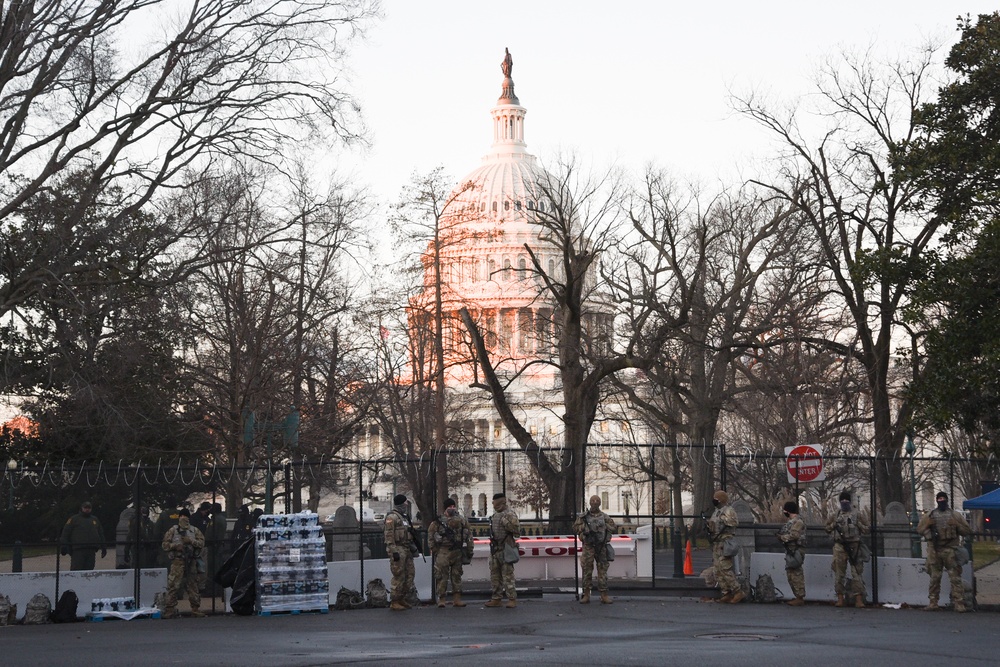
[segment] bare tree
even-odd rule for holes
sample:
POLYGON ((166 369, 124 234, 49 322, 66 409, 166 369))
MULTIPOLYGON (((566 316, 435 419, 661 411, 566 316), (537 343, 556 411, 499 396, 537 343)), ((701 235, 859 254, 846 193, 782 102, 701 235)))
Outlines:
POLYGON ((513 466, 507 477, 507 494, 513 507, 519 509, 525 509, 533 512, 536 520, 540 520, 542 516, 548 512, 551 502, 549 494, 545 485, 534 468, 524 461, 513 466))
MULTIPOLYGON (((85 1, 67 3, 60 0, 13 0, 4 3, 0 36, 0 171, 8 176, 0 186, 0 223, 18 228, 22 206, 68 171, 87 171, 75 206, 77 219, 115 182, 124 194, 111 229, 127 229, 127 220, 153 200, 161 188, 179 184, 185 173, 210 171, 219 158, 237 156, 277 163, 286 142, 307 137, 356 139, 357 105, 340 89, 344 43, 373 17, 375 4, 366 0, 279 1, 275 0, 200 0, 181 8, 163 0, 130 0, 112 3, 85 1)), ((57 284, 73 272, 106 266, 92 263, 82 266, 90 248, 104 241, 84 228, 73 228, 73 251, 57 246, 17 259, 0 274, 0 316, 25 303, 46 285, 57 284)), ((164 239, 155 253, 125 271, 103 273, 103 282, 135 280, 154 258, 163 261, 168 250, 188 236, 178 229, 164 239)))
MULTIPOLYGON (((455 290, 451 283, 452 258, 448 250, 479 240, 485 240, 489 233, 474 230, 467 224, 476 213, 468 208, 465 195, 476 188, 471 181, 452 188, 451 181, 440 167, 425 175, 414 175, 412 183, 405 188, 396 207, 393 225, 400 242, 421 246, 419 261, 412 266, 419 274, 422 287, 409 302, 409 327, 431 327, 427 342, 433 347, 429 354, 418 355, 430 366, 422 372, 433 385, 433 422, 434 428, 433 449, 438 460, 436 486, 440 498, 448 497, 448 462, 445 447, 447 438, 446 391, 446 375, 448 366, 455 363, 455 354, 445 355, 445 323, 447 312, 455 309, 455 290)), ((412 340, 422 341, 426 336, 417 334, 412 340)))
MULTIPOLYGON (((333 454, 349 440, 364 412, 352 399, 351 384, 363 380, 362 352, 344 338, 351 283, 342 272, 358 218, 363 212, 362 200, 340 186, 319 197, 300 181, 289 205, 283 209, 264 197, 276 180, 274 174, 257 170, 235 170, 185 190, 173 203, 173 214, 202 216, 214 242, 229 248, 245 248, 227 260, 212 263, 176 291, 188 306, 188 332, 191 342, 183 355, 196 382, 197 401, 216 443, 214 459, 222 464, 276 466, 283 458, 300 459, 333 454), (302 414, 298 434, 291 420, 302 414), (290 427, 275 433, 283 422, 290 427)), ((238 504, 245 489, 237 477, 227 491, 231 502, 238 504)))
MULTIPOLYGON (((315 459, 336 454, 348 444, 367 416, 366 396, 351 389, 353 384, 370 380, 370 373, 364 369, 363 359, 371 350, 360 342, 366 339, 351 323, 351 297, 359 291, 359 270, 352 274, 347 267, 350 259, 360 263, 368 251, 358 225, 370 214, 366 193, 354 190, 347 182, 336 178, 322 194, 304 165, 299 164, 294 175, 291 195, 281 215, 292 224, 280 245, 284 253, 296 259, 295 283, 289 285, 295 302, 293 342, 294 355, 291 368, 291 409, 301 415, 300 430, 290 454, 293 459, 315 459)), ((312 473, 309 477, 309 508, 316 511, 323 482, 322 475, 312 473)), ((292 511, 301 511, 301 480, 296 475, 291 493, 292 511)))
POLYGON ((626 329, 634 333, 644 354, 653 359, 637 382, 617 382, 618 388, 651 421, 686 436, 695 509, 709 507, 714 489, 718 423, 723 410, 731 408, 734 396, 746 387, 736 380, 740 360, 765 344, 765 336, 782 336, 795 301, 804 293, 801 286, 816 278, 802 226, 791 207, 763 196, 751 187, 706 198, 696 188, 678 189, 663 172, 648 170, 642 188, 635 193, 628 212, 635 238, 604 273, 623 303, 628 304, 626 329))
POLYGON ((899 455, 913 410, 891 380, 895 346, 919 343, 901 323, 901 311, 908 288, 922 266, 921 255, 938 240, 941 221, 906 213, 913 196, 912 184, 893 180, 890 159, 895 147, 912 139, 916 130, 914 115, 925 98, 935 51, 930 47, 910 60, 880 64, 872 61, 870 52, 859 56, 848 54, 822 68, 818 83, 818 116, 825 121, 815 138, 809 137, 806 115, 813 110, 802 107, 786 112, 774 109, 755 96, 734 97, 735 108, 773 133, 782 142, 781 173, 766 185, 800 212, 817 236, 827 269, 831 272, 836 295, 850 315, 854 329, 853 336, 822 341, 828 348, 861 364, 865 369, 874 433, 873 453, 887 460, 876 478, 880 502, 904 501, 899 455))
POLYGON ((535 329, 543 332, 536 357, 520 368, 499 370, 503 351, 496 345, 488 345, 473 314, 465 307, 460 315, 470 334, 476 360, 482 372, 482 381, 473 384, 487 390, 506 428, 530 460, 548 490, 552 502, 549 529, 558 533, 569 530, 577 510, 582 507, 585 488, 586 446, 608 378, 623 370, 643 365, 644 360, 635 355, 631 340, 616 347, 612 345, 613 306, 596 281, 598 258, 615 243, 620 219, 621 182, 613 172, 594 177, 581 173, 574 161, 563 161, 557 173, 539 176, 537 199, 541 204, 528 213, 538 237, 524 244, 532 265, 530 271, 538 286, 539 313, 551 312, 551 322, 540 321, 535 329), (562 393, 564 446, 557 455, 543 450, 513 411, 516 405, 506 388, 535 363, 555 367, 562 393), (552 345, 544 344, 551 335, 552 345))
POLYGON ((395 460, 422 516, 436 516, 435 479, 433 473, 436 462, 434 445, 435 437, 433 374, 428 371, 434 367, 431 362, 433 329, 427 327, 411 326, 398 307, 392 307, 391 302, 385 314, 375 316, 379 324, 375 363, 375 378, 369 389, 372 394, 372 417, 379 426, 381 442, 388 446, 390 457, 395 460))

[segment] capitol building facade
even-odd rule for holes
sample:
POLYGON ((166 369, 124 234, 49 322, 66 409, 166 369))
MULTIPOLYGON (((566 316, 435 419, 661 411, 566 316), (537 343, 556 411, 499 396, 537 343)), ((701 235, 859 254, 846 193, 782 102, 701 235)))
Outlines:
MULTIPOLYGON (((474 358, 469 333, 459 314, 465 307, 479 328, 516 417, 542 448, 559 449, 563 441, 562 379, 556 362, 555 307, 543 282, 549 277, 559 281, 563 250, 535 220, 567 202, 553 201, 556 180, 527 149, 524 124, 527 113, 515 93, 509 52, 502 65, 504 77, 499 98, 491 110, 493 142, 481 165, 461 179, 449 195, 438 223, 438 239, 430 243, 422 256, 423 278, 421 290, 410 299, 407 326, 433 329, 437 303, 442 312, 449 450, 468 452, 459 465, 472 466, 449 484, 449 493, 470 517, 490 514, 492 495, 504 489, 522 518, 544 518, 544 500, 525 490, 542 485, 495 409, 474 358)), ((581 499, 597 494, 608 512, 624 516, 650 513, 648 479, 630 479, 616 463, 624 448, 601 447, 601 443, 643 442, 640 428, 624 406, 612 402, 603 406, 590 434, 585 489, 578 494, 581 499)), ((610 303, 601 299, 594 261, 586 277, 588 294, 584 328, 611 337, 614 315, 610 303)), ((389 451, 376 427, 360 435, 355 448, 358 457, 376 457, 389 451)), ((395 490, 386 479, 373 486, 378 499, 391 497, 395 490)))

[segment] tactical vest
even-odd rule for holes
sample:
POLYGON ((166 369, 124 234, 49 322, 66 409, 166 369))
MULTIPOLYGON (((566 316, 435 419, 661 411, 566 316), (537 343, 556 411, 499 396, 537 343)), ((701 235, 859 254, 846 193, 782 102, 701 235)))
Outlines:
POLYGON ((590 536, 587 538, 590 543, 599 545, 604 543, 607 538, 607 528, 606 515, 602 512, 595 514, 588 512, 583 515, 583 521, 590 531, 590 536))
POLYGON ((717 541, 731 537, 735 535, 735 526, 727 525, 723 518, 730 512, 736 513, 729 505, 716 508, 708 522, 712 535, 713 541, 717 541))
POLYGON ((800 535, 796 540, 782 541, 788 549, 803 547, 806 545, 806 537, 804 521, 799 516, 786 522, 779 531, 779 535, 786 536, 792 533, 793 527, 801 527, 801 531, 800 535))
POLYGON ((512 518, 516 520, 516 517, 508 507, 503 510, 495 513, 491 517, 491 537, 497 543, 501 543, 512 535, 510 528, 512 522, 512 518))
POLYGON ((387 520, 392 517, 392 526, 390 530, 387 522, 385 533, 385 539, 387 546, 408 547, 411 540, 409 529, 409 521, 402 513, 394 509, 387 516, 387 520))
POLYGON ((462 546, 463 542, 463 521, 457 516, 447 517, 446 514, 438 517, 439 530, 438 531, 440 544, 446 548, 458 548, 462 546))
POLYGON ((943 510, 935 509, 930 512, 931 520, 937 532, 936 546, 952 546, 949 542, 957 540, 959 536, 956 525, 949 525, 949 521, 953 518, 953 510, 943 510))
POLYGON ((856 542, 860 541, 860 531, 858 527, 858 516, 857 511, 852 509, 849 513, 841 511, 837 516, 835 522, 837 529, 834 536, 836 542, 856 542))
MULTIPOLYGON (((170 529, 174 531, 174 535, 180 539, 183 544, 183 538, 187 536, 194 540, 196 536, 193 526, 185 530, 179 526, 175 526, 170 529)), ((202 549, 193 544, 184 546, 190 546, 192 550, 191 555, 195 558, 200 558, 202 549)), ((184 557, 184 553, 171 550, 167 553, 170 560, 184 557)), ((174 541, 171 538, 171 543, 174 541)))

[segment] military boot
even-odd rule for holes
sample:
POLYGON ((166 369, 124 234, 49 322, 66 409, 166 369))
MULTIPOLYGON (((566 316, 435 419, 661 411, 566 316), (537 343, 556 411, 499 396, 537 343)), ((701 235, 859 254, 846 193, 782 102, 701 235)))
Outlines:
POLYGON ((837 600, 834 606, 839 607, 844 607, 845 605, 845 595, 841 593, 837 595, 837 600))
POLYGON ((407 607, 402 604, 398 601, 393 600, 390 606, 390 610, 398 611, 407 609, 407 607))
POLYGON ((484 604, 484 607, 493 607, 493 608, 502 606, 502 600, 498 598, 492 598, 491 600, 484 604))
POLYGON ((515 608, 517 607, 517 603, 515 599, 509 599, 505 606, 507 608, 515 608))
POLYGON ((590 600, 590 590, 584 590, 579 602, 582 604, 589 604, 590 600))
POLYGON ((928 605, 922 608, 922 610, 927 611, 936 611, 940 609, 938 604, 938 600, 934 598, 931 598, 928 605))
POLYGON ((730 604, 736 604, 742 601, 746 596, 746 595, 741 589, 735 593, 730 601, 730 604))
POLYGON ((440 608, 445 608, 446 606, 446 602, 443 596, 438 598, 437 607, 440 608))
POLYGON ((804 606, 805 603, 803 597, 796 597, 786 603, 790 606, 804 606))
POLYGON ((199 607, 191 607, 191 616, 197 618, 202 618, 206 617, 206 614, 200 611, 199 607))
POLYGON ((600 599, 602 604, 613 604, 613 602, 606 591, 601 591, 600 595, 600 599))
POLYGON ((163 619, 167 619, 178 618, 179 616, 178 612, 177 612, 176 608, 167 608, 164 612, 161 617, 163 619))
POLYGON ((454 593, 453 598, 453 607, 463 607, 467 606, 465 602, 462 601, 460 593, 454 593))
POLYGON ((733 594, 727 591, 721 598, 716 598, 715 602, 720 603, 727 603, 731 602, 733 598, 733 594))
POLYGON ((865 608, 864 596, 859 594, 855 596, 855 608, 865 608))
POLYGON ((954 611, 960 613, 965 613, 967 610, 965 603, 961 601, 956 601, 953 605, 954 611))

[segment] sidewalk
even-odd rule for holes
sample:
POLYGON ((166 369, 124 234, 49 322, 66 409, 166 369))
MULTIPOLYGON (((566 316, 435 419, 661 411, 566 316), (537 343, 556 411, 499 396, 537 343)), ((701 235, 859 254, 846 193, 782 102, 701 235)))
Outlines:
POLYGON ((976 597, 976 603, 979 605, 985 605, 996 606, 1000 605, 1000 559, 988 565, 975 571, 976 597))

